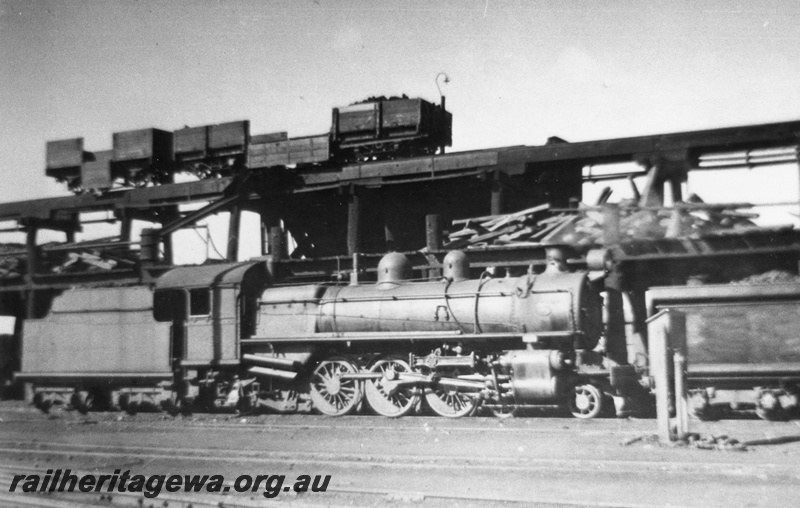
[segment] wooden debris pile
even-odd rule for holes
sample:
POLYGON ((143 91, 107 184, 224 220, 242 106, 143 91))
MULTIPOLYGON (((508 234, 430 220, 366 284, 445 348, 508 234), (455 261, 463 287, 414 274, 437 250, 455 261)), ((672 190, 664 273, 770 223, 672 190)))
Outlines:
POLYGON ((450 233, 444 245, 444 249, 455 249, 514 243, 544 242, 549 240, 550 236, 557 233, 567 217, 562 215, 545 218, 545 214, 550 208, 549 204, 545 204, 511 214, 488 216, 457 220, 452 221, 454 227, 462 226, 461 230, 450 233))
MULTIPOLYGON (((60 243, 49 243, 36 247, 41 257, 39 261, 40 273, 68 273, 106 271, 124 268, 132 268, 136 266, 139 253, 130 249, 128 244, 119 243, 117 237, 68 244, 60 243)), ((27 267, 26 254, 26 246, 19 244, 0 244, 0 279, 11 279, 21 277, 27 267)))
MULTIPOLYGON (((75 243, 70 245, 55 244, 59 251, 58 255, 51 255, 51 261, 50 272, 57 273, 91 272, 104 271, 125 268, 132 268, 137 265, 138 252, 129 250, 128 244, 115 245, 120 240, 116 237, 75 243), (64 252, 64 247, 69 247, 70 251, 64 252)), ((44 245, 43 250, 48 252, 48 245, 44 245)))
POLYGON ((19 244, 0 244, 0 279, 20 277, 24 269, 23 264, 23 260, 14 254, 24 250, 26 246, 19 244))
POLYGON ((51 272, 56 273, 86 272, 114 270, 122 263, 122 267, 132 267, 136 262, 114 256, 110 256, 105 253, 97 251, 90 251, 88 252, 69 252, 64 260, 58 265, 52 267, 51 272))
POLYGON ((553 211, 545 204, 510 214, 461 219, 452 222, 454 227, 459 229, 450 233, 443 247, 447 249, 479 248, 494 245, 529 245, 567 244, 575 246, 588 246, 642 239, 653 240, 676 238, 698 238, 706 235, 734 233, 761 229, 752 222, 759 214, 738 211, 753 206, 745 203, 718 205, 708 205, 695 195, 691 195, 686 203, 680 203, 672 207, 641 207, 625 203, 619 204, 617 215, 607 213, 597 206, 593 207, 582 206, 572 211, 553 211))

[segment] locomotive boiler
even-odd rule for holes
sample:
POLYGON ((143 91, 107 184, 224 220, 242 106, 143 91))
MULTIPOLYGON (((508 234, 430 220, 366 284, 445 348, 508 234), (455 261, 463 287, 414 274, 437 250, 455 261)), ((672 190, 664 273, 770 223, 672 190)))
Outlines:
POLYGON ((319 351, 333 349, 314 370, 308 387, 316 408, 328 414, 344 414, 354 409, 361 399, 357 381, 363 381, 367 403, 378 413, 394 416, 410 411, 422 396, 433 411, 444 416, 460 416, 472 410, 481 399, 494 406, 556 403, 568 395, 574 375, 574 350, 594 348, 602 331, 601 303, 597 294, 589 287, 586 273, 568 273, 553 269, 542 274, 513 278, 492 278, 468 279, 468 264, 462 252, 452 252, 444 260, 444 279, 433 282, 410 282, 410 267, 404 254, 387 254, 378 266, 378 282, 373 285, 341 286, 313 286, 267 289, 260 298, 259 325, 251 341, 272 344, 280 354, 280 344, 316 343, 319 351), (343 394, 342 382, 353 392, 351 398, 343 394))
POLYGON ((106 406, 135 411, 147 406, 251 409, 261 407, 281 411, 315 410, 328 415, 343 415, 367 406, 376 413, 395 418, 426 406, 437 415, 456 417, 471 414, 482 404, 499 413, 510 412, 519 405, 564 403, 579 382, 575 362, 576 350, 593 349, 602 334, 602 302, 584 272, 565 272, 555 262, 543 273, 513 278, 471 277, 465 254, 453 251, 445 259, 442 280, 411 281, 411 268, 405 255, 395 253, 385 256, 379 264, 377 282, 371 284, 274 286, 263 261, 175 268, 161 276, 153 287, 82 288, 57 295, 47 316, 26 321, 20 378, 27 382, 28 395, 43 409, 62 401, 83 410, 106 406))
POLYGON ((443 280, 432 282, 411 281, 411 265, 403 254, 393 253, 384 257, 379 264, 377 284, 340 286, 306 286, 300 291, 311 291, 319 296, 305 301, 301 310, 291 306, 299 301, 292 298, 297 289, 269 288, 261 296, 261 323, 257 335, 269 336, 276 331, 274 322, 290 312, 299 316, 313 316, 313 326, 305 330, 295 329, 293 333, 304 335, 311 333, 380 333, 449 332, 463 335, 498 334, 535 334, 544 342, 556 344, 565 340, 579 349, 590 349, 596 345, 601 332, 597 295, 589 289, 585 272, 570 273, 555 270, 516 278, 493 278, 487 274, 479 279, 469 279, 467 256, 455 250, 445 258, 443 280))

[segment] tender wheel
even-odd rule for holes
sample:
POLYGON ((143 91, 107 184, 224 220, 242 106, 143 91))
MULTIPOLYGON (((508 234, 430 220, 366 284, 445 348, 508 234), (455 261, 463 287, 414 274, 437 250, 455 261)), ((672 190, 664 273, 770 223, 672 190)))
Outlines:
POLYGON ((800 414, 800 393, 792 390, 786 390, 779 397, 785 419, 792 419, 796 417, 800 414))
POLYGON ((44 413, 48 413, 53 404, 52 400, 46 397, 41 393, 37 393, 34 395, 33 402, 34 406, 44 413))
POLYGON ((772 421, 779 421, 785 419, 785 414, 782 408, 779 398, 776 393, 768 390, 765 390, 758 394, 758 399, 756 405, 756 413, 761 419, 772 421))
POLYGON ((141 403, 137 401, 132 401, 127 404, 125 411, 128 415, 133 416, 135 416, 141 409, 141 403))
POLYGON ((479 405, 479 401, 477 397, 477 393, 460 391, 457 389, 438 386, 425 390, 425 398, 428 405, 433 412, 440 416, 452 418, 456 418, 471 415, 475 413, 479 405))
POLYGON ((179 397, 177 400, 178 410, 179 414, 185 416, 190 416, 195 408, 196 406, 196 400, 192 397, 179 397))
POLYGON ((127 393, 123 393, 119 395, 118 402, 118 406, 120 410, 125 411, 127 412, 131 397, 130 398, 130 394, 127 393))
POLYGON ((590 384, 586 384, 575 387, 573 396, 569 399, 569 406, 571 414, 577 418, 588 419, 597 417, 604 410, 604 398, 602 392, 595 386, 590 384))
POLYGON ((702 421, 711 421, 717 419, 716 411, 712 407, 707 396, 703 393, 696 393, 690 397, 688 404, 688 413, 690 417, 702 421))
POLYGON ((376 380, 368 380, 363 387, 368 403, 375 412, 385 417, 398 417, 406 415, 413 410, 419 399, 413 386, 394 387, 393 383, 399 373, 410 372, 412 368, 403 360, 392 357, 378 359, 368 370, 373 373, 381 373, 383 377, 376 380))
POLYGON ((173 393, 170 398, 162 401, 161 404, 162 409, 172 416, 174 417, 179 415, 183 410, 183 402, 180 397, 173 393))
POLYGON ((78 391, 73 393, 71 397, 71 404, 74 409, 78 411, 82 414, 86 414, 90 411, 94 409, 94 396, 92 393, 85 391, 78 391))
POLYGON ((355 374, 358 369, 347 360, 340 358, 330 358, 320 363, 314 371, 311 377, 310 388, 310 397, 315 408, 324 414, 332 416, 346 415, 355 409, 361 400, 362 393, 357 379, 343 380, 340 378, 346 374, 355 374))
POLYGON ((119 398, 119 404, 120 408, 130 416, 134 416, 142 410, 143 408, 142 400, 140 395, 128 393, 122 393, 119 398))

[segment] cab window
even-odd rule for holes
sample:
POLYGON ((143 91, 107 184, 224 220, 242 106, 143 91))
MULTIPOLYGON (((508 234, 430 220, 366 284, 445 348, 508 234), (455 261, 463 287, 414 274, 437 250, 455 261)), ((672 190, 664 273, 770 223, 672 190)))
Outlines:
POLYGON ((190 316, 206 316, 211 314, 211 294, 210 289, 205 288, 189 289, 189 312, 190 316))

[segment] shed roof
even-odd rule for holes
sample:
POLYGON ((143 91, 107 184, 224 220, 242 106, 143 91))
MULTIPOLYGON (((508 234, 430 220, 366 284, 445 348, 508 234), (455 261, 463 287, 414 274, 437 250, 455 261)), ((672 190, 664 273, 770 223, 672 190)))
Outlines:
POLYGON ((228 286, 241 283, 247 273, 252 270, 259 273, 264 270, 263 263, 259 262, 246 262, 242 263, 227 263, 208 265, 179 267, 164 273, 157 281, 156 290, 196 287, 211 287, 228 286))

